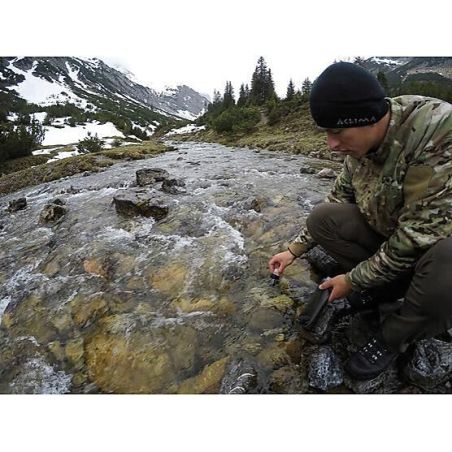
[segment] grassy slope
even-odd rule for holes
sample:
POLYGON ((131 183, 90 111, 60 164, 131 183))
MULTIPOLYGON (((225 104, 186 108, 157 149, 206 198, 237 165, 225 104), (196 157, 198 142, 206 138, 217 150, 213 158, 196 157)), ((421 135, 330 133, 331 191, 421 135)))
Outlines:
POLYGON ((312 152, 318 152, 322 158, 330 159, 331 155, 327 148, 325 135, 317 131, 309 113, 308 105, 300 105, 296 109, 286 116, 282 118, 279 122, 271 126, 262 121, 257 127, 255 131, 244 134, 219 134, 212 130, 207 130, 196 133, 177 136, 173 137, 176 140, 188 141, 192 140, 197 141, 217 142, 222 144, 243 147, 250 147, 265 148, 269 150, 290 152, 296 154, 309 154, 312 152))
MULTIPOLYGON (((135 160, 142 159, 171 150, 171 148, 155 141, 148 141, 139 144, 119 147, 79 156, 66 158, 59 161, 48 163, 43 163, 4 175, 0 177, 0 194, 6 194, 16 191, 25 187, 47 182, 87 171, 92 172, 99 172, 121 160, 135 160)), ((33 164, 37 164, 35 160, 33 164)))

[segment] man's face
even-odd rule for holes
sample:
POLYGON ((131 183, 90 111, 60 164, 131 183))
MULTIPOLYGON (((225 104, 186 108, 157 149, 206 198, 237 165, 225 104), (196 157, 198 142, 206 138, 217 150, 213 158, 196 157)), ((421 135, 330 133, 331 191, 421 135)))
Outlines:
POLYGON ((374 124, 369 126, 349 128, 329 129, 321 128, 319 129, 327 134, 327 142, 328 146, 332 152, 337 152, 343 154, 349 155, 357 159, 361 159, 367 152, 375 146, 376 137, 374 124))

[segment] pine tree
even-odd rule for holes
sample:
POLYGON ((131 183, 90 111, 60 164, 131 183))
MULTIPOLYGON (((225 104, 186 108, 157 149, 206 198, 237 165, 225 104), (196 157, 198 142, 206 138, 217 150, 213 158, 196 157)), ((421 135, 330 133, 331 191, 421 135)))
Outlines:
POLYGON ((227 81, 226 84, 223 99, 223 109, 227 109, 233 107, 235 104, 234 94, 232 84, 230 81, 227 81))
POLYGON ((276 97, 271 71, 267 66, 263 57, 259 57, 256 68, 252 76, 251 84, 250 97, 250 103, 257 105, 262 105, 269 100, 276 97))
POLYGON ((383 71, 379 71, 377 74, 377 78, 380 83, 387 94, 388 94, 389 88, 387 79, 385 74, 383 71))
POLYGON ((312 86, 312 83, 309 78, 306 78, 303 82, 302 84, 301 91, 304 98, 308 98, 310 94, 312 86))
POLYGON ((240 107, 242 107, 246 105, 247 99, 247 94, 246 89, 244 84, 242 83, 240 87, 239 93, 239 97, 237 102, 237 106, 240 107))
POLYGON ((295 87, 293 83, 292 79, 290 79, 287 89, 286 98, 286 100, 292 100, 295 94, 295 87))

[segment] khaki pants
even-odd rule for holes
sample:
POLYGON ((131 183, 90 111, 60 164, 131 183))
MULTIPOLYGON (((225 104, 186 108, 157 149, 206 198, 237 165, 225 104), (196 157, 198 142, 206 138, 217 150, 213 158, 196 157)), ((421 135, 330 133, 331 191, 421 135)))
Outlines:
MULTIPOLYGON (((381 288, 380 293, 388 294, 388 298, 393 300, 399 296, 404 296, 404 301, 396 310, 385 317, 381 326, 384 339, 392 349, 403 352, 409 343, 424 338, 432 337, 452 327, 452 236, 438 242, 420 257, 411 273, 381 288)), ((352 204, 322 203, 315 207, 307 219, 307 227, 314 240, 328 251, 330 255, 336 259, 346 272, 375 253, 385 238, 371 229, 356 205, 352 204)))

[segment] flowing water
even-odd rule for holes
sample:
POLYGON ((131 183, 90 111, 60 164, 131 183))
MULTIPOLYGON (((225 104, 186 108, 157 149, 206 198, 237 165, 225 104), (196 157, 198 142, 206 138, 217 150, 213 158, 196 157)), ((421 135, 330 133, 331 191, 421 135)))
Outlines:
MULTIPOLYGON (((276 373, 283 369, 296 375, 297 357, 302 345, 294 333, 294 319, 301 299, 315 287, 307 264, 301 259, 289 268, 280 286, 270 287, 267 261, 273 254, 283 250, 311 209, 329 190, 331 181, 300 173, 299 167, 308 163, 320 170, 324 162, 295 155, 221 146, 216 144, 174 142, 175 150, 150 159, 119 163, 100 173, 80 175, 26 189, 0 198, 0 321, 0 393, 137 393, 218 392, 232 364, 244 358, 256 373, 252 392, 271 392, 276 373), (169 214, 161 221, 144 217, 124 218, 116 213, 113 197, 136 186, 136 170, 143 168, 161 168, 185 182, 185 192, 172 195, 160 192, 160 184, 144 189, 162 196, 169 207, 169 214), (66 202, 67 214, 54 225, 40 223, 39 216, 44 206, 56 197, 66 202), (28 208, 12 213, 5 212, 9 201, 26 196, 28 208)), ((279 392, 294 392, 289 378, 285 378, 279 392)))

